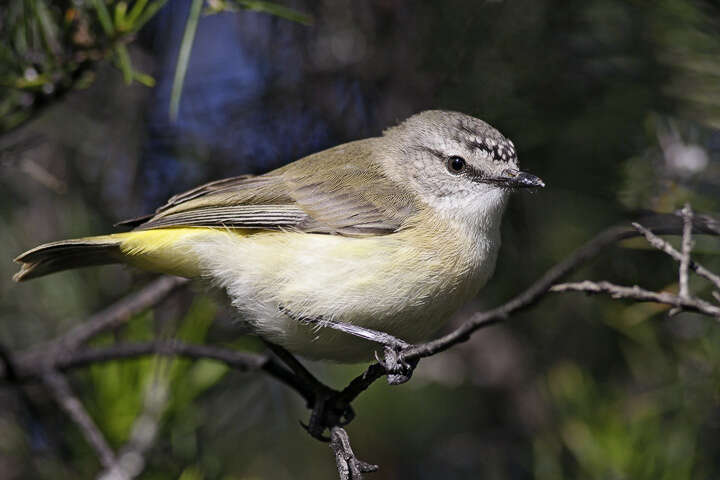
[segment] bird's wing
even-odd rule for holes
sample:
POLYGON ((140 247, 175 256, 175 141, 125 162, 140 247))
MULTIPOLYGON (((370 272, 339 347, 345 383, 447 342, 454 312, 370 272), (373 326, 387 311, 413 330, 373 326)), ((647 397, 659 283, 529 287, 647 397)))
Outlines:
POLYGON ((264 175, 234 177, 209 183, 173 197, 153 215, 132 220, 125 224, 135 225, 141 230, 178 226, 222 226, 230 228, 283 229, 354 236, 381 235, 397 231, 408 217, 417 211, 417 204, 406 188, 391 181, 367 152, 361 141, 348 144, 305 158, 264 175))

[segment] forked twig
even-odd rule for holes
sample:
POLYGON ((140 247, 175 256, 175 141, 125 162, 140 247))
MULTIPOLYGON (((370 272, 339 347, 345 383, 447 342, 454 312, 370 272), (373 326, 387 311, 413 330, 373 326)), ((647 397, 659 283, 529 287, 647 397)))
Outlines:
MULTIPOLYGON (((647 240, 651 245, 667 254, 674 259, 679 262, 682 260, 682 254, 675 249, 672 245, 638 223, 632 223, 633 227, 643 234, 647 240)), ((700 276, 704 277, 715 285, 720 290, 720 277, 709 270, 694 260, 690 259, 688 267, 700 276)))

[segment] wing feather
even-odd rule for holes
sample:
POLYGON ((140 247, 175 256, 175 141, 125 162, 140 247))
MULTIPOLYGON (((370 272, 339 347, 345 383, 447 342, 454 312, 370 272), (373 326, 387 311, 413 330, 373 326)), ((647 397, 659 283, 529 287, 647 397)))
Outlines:
POLYGON ((292 229, 308 232, 338 234, 352 236, 379 235, 393 233, 402 227, 404 221, 418 211, 416 200, 406 187, 390 180, 371 153, 375 150, 368 143, 379 139, 368 139, 347 144, 309 156, 261 176, 244 175, 211 182, 172 197, 166 204, 157 209, 154 215, 131 220, 140 230, 181 226, 275 229, 292 229))

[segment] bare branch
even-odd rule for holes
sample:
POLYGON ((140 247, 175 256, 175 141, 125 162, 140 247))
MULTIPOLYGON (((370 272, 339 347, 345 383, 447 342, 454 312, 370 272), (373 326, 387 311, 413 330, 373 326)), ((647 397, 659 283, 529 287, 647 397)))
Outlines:
POLYGON ((43 374, 42 378, 44 382, 50 390, 58 404, 80 429, 86 440, 95 451, 103 467, 107 469, 112 468, 115 463, 115 455, 109 446, 105 438, 80 401, 73 393, 65 377, 56 371, 51 370, 43 374))
POLYGON ((692 233, 692 223, 693 213, 690 206, 687 202, 681 212, 683 220, 682 248, 679 272, 679 296, 685 298, 689 298, 689 282, 688 269, 690 261, 690 254, 693 246, 692 233))
POLYGON ((107 347, 90 348, 83 350, 68 351, 53 357, 52 362, 38 356, 36 350, 13 356, 12 373, 6 365, 0 365, 0 378, 8 378, 13 373, 15 381, 26 381, 41 377, 48 368, 64 371, 102 362, 132 358, 148 355, 181 356, 193 359, 212 359, 222 362, 239 371, 262 371, 297 391, 307 400, 312 398, 312 392, 287 369, 268 356, 248 353, 216 346, 188 344, 175 340, 128 344, 120 344, 107 347))
POLYGON ((606 281, 598 282, 584 281, 583 282, 556 284, 550 290, 553 292, 562 292, 573 291, 590 293, 594 294, 599 293, 605 293, 610 294, 613 298, 624 299, 632 299, 640 301, 648 301, 668 305, 690 311, 693 311, 720 318, 720 308, 713 305, 700 299, 691 297, 685 297, 665 292, 655 292, 646 290, 636 286, 631 287, 619 286, 606 281))
POLYGON ((135 315, 144 311, 165 299, 172 291, 188 282, 186 278, 163 276, 154 281, 139 291, 123 298, 109 307, 93 315, 81 324, 71 330, 66 334, 59 338, 57 343, 65 349, 73 349, 101 333, 118 327, 135 315))
POLYGON ((56 363, 57 358, 75 349, 92 338, 106 331, 119 327, 133 316, 159 303, 177 288, 188 283, 187 279, 178 277, 162 276, 139 291, 125 297, 103 310, 92 315, 85 321, 75 327, 65 334, 55 339, 35 347, 30 351, 25 353, 24 356, 32 356, 45 362, 48 367, 56 363))
MULTIPOLYGON (((642 233, 651 245, 667 254, 680 263, 682 259, 682 254, 666 241, 656 235, 638 223, 633 223, 632 226, 642 233)), ((720 288, 720 276, 717 275, 710 271, 700 264, 690 259, 689 268, 699 275, 710 281, 718 288, 720 288)))
POLYGON ((86 349, 81 351, 69 352, 59 358, 56 365, 58 369, 64 370, 96 363, 153 354, 165 356, 181 356, 196 359, 211 359, 220 361, 239 371, 256 371, 261 369, 268 360, 267 356, 245 353, 240 351, 208 345, 187 344, 176 340, 167 340, 147 343, 125 344, 120 344, 108 347, 86 349))
POLYGON ((334 453, 339 475, 341 480, 361 480, 363 473, 369 473, 377 471, 379 467, 376 465, 370 464, 357 459, 351 447, 349 437, 346 431, 342 428, 336 426, 331 429, 331 435, 330 446, 334 453))

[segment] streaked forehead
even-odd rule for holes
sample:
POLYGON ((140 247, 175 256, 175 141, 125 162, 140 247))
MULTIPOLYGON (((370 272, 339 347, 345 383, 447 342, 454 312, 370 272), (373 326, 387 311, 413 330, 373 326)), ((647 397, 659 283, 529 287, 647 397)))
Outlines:
POLYGON ((498 131, 486 123, 471 117, 463 116, 464 118, 458 119, 454 126, 457 133, 454 139, 459 143, 463 144, 471 151, 481 150, 491 159, 496 162, 513 163, 517 163, 517 155, 513 142, 506 138, 498 131))
POLYGON ((491 161, 499 163, 510 163, 517 164, 517 156, 514 144, 506 138, 496 129, 484 121, 468 115, 453 111, 429 110, 412 116, 397 126, 386 131, 412 137, 416 142, 427 142, 428 138, 436 138, 439 142, 444 138, 453 141, 475 153, 481 153, 491 161))

